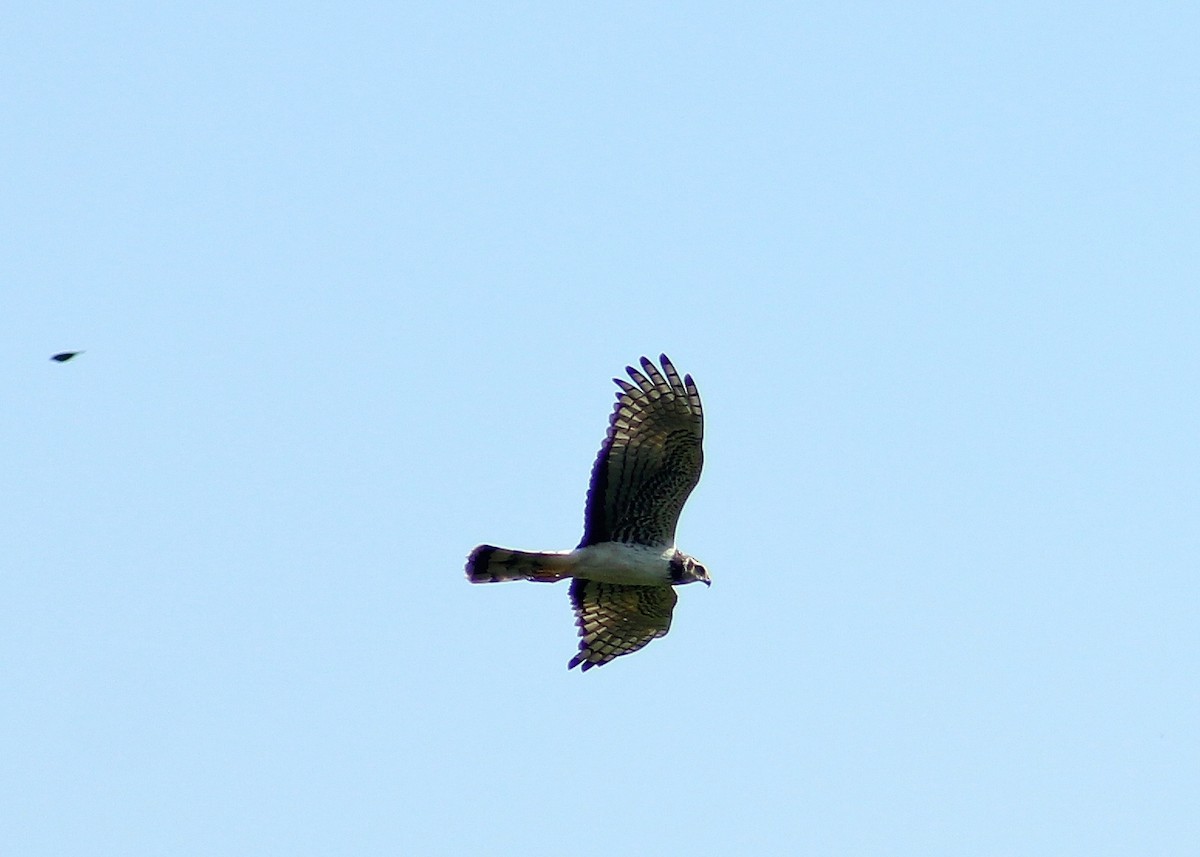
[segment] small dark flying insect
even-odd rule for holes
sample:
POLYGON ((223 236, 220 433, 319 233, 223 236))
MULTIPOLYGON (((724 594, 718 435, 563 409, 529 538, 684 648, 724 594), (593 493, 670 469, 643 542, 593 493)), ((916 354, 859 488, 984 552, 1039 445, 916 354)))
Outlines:
POLYGON ((73 352, 63 352, 53 355, 50 359, 57 362, 65 362, 84 352, 80 351, 73 352))

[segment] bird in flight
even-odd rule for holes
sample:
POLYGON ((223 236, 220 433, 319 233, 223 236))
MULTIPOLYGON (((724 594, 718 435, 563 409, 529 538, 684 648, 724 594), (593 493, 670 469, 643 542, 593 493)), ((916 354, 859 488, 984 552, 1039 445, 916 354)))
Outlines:
POLYGON ((626 370, 632 381, 613 379, 620 389, 605 439, 592 470, 585 511, 585 531, 580 545, 572 551, 534 552, 479 545, 469 555, 465 573, 472 584, 520 580, 553 582, 572 577, 570 593, 580 637, 579 652, 568 662, 568 669, 578 666, 584 671, 634 651, 668 632, 677 595, 672 587, 698 581, 711 584, 705 566, 675 547, 675 530, 683 505, 700 478, 702 466, 703 415, 700 397, 690 375, 681 378, 666 355, 660 355, 661 372, 649 358, 640 359, 641 370, 628 366, 626 370))
POLYGON ((50 359, 51 360, 62 363, 71 359, 84 352, 80 351, 69 351, 67 352, 61 352, 53 355, 50 359))

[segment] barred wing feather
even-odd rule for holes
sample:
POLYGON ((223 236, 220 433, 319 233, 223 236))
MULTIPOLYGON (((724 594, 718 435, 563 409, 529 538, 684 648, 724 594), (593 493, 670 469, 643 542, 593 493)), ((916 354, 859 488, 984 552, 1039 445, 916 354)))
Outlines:
POLYGON ((684 504, 699 479, 702 466, 703 413, 700 397, 690 375, 680 376, 666 355, 660 355, 661 372, 650 359, 642 357, 640 369, 626 367, 632 383, 614 378, 620 389, 604 442, 593 468, 586 507, 583 546, 609 541, 662 546, 673 544, 677 522, 684 504))

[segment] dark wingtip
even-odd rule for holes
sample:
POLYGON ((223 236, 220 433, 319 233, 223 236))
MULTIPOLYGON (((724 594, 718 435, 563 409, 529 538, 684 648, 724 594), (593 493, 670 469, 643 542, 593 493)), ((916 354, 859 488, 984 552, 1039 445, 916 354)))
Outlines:
POLYGON ((578 666, 582 672, 586 672, 593 667, 599 665, 595 662, 585 659, 586 652, 581 651, 571 658, 568 664, 568 670, 572 669, 578 666))

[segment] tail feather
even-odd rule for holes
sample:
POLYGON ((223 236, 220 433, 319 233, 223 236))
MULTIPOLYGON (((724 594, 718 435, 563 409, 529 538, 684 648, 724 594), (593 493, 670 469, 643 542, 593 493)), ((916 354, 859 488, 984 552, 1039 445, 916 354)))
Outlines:
POLYGON ((569 576, 572 564, 568 552, 531 552, 507 549, 488 545, 481 545, 472 551, 468 559, 466 573, 470 583, 480 583, 525 580, 540 582, 555 582, 569 576))

